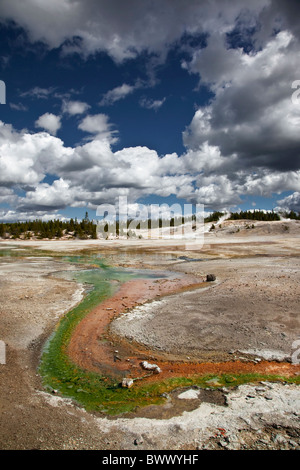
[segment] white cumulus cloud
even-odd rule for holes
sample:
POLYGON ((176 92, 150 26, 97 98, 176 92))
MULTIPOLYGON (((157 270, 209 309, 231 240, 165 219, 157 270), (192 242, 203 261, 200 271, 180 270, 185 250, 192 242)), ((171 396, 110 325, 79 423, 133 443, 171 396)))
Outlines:
POLYGON ((55 136, 57 132, 61 127, 61 117, 47 112, 42 115, 36 120, 35 125, 36 127, 41 128, 49 132, 53 135, 55 136))
POLYGON ((103 97, 99 103, 100 106, 106 106, 114 104, 116 102, 125 98, 129 95, 132 94, 137 87, 135 86, 124 83, 120 86, 116 87, 113 89, 108 91, 103 97))
POLYGON ((80 101, 71 101, 63 100, 62 107, 62 112, 73 116, 74 115, 85 114, 83 113, 87 112, 90 107, 90 105, 84 102, 80 101))

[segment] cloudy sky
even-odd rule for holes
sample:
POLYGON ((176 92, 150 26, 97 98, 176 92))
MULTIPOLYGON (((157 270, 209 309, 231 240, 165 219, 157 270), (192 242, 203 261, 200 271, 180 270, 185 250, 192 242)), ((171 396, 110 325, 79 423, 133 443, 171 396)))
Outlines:
POLYGON ((93 218, 100 204, 117 202, 119 196, 126 196, 130 204, 201 203, 208 212, 214 210, 263 209, 280 208, 300 210, 300 31, 299 0, 109 0, 0 0, 0 79, 6 84, 6 100, 0 107, 0 220, 14 220, 83 217, 86 209, 93 218))

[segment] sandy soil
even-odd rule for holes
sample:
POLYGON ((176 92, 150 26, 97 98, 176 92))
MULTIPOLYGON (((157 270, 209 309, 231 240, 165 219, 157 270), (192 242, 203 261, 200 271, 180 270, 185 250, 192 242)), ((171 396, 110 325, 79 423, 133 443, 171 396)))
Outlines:
POLYGON ((221 360, 241 356, 240 352, 253 351, 254 357, 288 360, 291 356, 293 342, 298 339, 300 330, 299 306, 300 300, 300 258, 294 257, 285 258, 279 257, 259 257, 238 259, 191 262, 187 261, 179 264, 176 269, 189 273, 196 272, 204 277, 212 268, 218 279, 212 283, 205 283, 208 287, 174 295, 154 301, 151 305, 138 306, 115 320, 111 328, 116 333, 143 344, 152 349, 167 352, 178 359, 185 357, 198 360, 221 360))
MULTIPOLYGON (((60 316, 78 302, 83 294, 83 287, 73 282, 55 278, 56 273, 75 267, 50 258, 26 258, 0 259, 0 302, 1 318, 0 339, 6 343, 6 364, 0 364, 0 449, 7 449, 230 449, 295 449, 300 447, 300 414, 299 389, 296 385, 264 383, 229 389, 205 390, 194 388, 173 391, 164 406, 154 407, 129 415, 111 419, 88 413, 70 401, 43 391, 37 369, 42 346, 54 328, 60 316)), ((142 300, 154 298, 146 307, 133 305, 142 301, 137 298, 128 306, 134 309, 111 322, 109 332, 129 346, 138 343, 168 365, 170 359, 182 359, 191 364, 197 362, 219 364, 221 360, 229 366, 233 364, 261 368, 267 364, 286 368, 287 375, 299 373, 299 366, 291 363, 294 341, 299 339, 299 268, 300 240, 299 225, 292 222, 287 230, 277 223, 273 235, 268 224, 259 224, 253 229, 228 224, 206 234, 204 247, 186 251, 186 245, 167 241, 54 242, 13 242, 20 247, 31 245, 42 249, 70 251, 93 247, 111 253, 120 252, 120 264, 127 266, 165 268, 204 280, 207 273, 214 273, 218 279, 203 288, 162 298, 163 292, 157 290, 146 295, 142 300)), ((6 242, 2 242, 0 248, 6 246, 6 242)))

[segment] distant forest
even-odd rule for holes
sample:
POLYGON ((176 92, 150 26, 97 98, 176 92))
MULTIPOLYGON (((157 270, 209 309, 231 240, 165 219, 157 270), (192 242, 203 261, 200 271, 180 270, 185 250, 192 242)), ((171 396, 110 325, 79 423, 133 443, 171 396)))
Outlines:
POLYGON ((267 212, 259 210, 255 210, 253 211, 246 211, 231 213, 229 220, 237 220, 244 219, 262 221, 276 221, 280 220, 280 215, 276 212, 267 212))
MULTIPOLYGON (((280 212, 280 213, 273 211, 266 212, 261 210, 252 210, 254 211, 247 210, 249 211, 232 212, 228 218, 228 220, 242 220, 249 219, 247 220, 268 221, 277 221, 281 219, 281 217, 292 219, 300 220, 300 214, 294 211, 286 212, 280 212)), ((204 222, 217 222, 221 217, 225 215, 225 213, 216 211, 209 216, 204 219, 204 222)))
POLYGON ((221 217, 225 215, 225 213, 217 211, 216 211, 207 217, 203 219, 205 223, 212 222, 217 222, 221 217))
POLYGON ((283 217, 293 219, 300 220, 300 215, 299 211, 298 213, 294 211, 289 211, 291 212, 286 212, 282 213, 282 215, 283 217))
POLYGON ((252 211, 243 211, 230 214, 229 220, 236 220, 245 219, 263 221, 276 221, 281 220, 281 216, 285 218, 300 220, 300 214, 293 211, 287 212, 278 213, 273 211, 267 212, 259 210, 252 211))
POLYGON ((96 224, 88 219, 88 213, 86 213, 85 217, 82 221, 78 222, 77 219, 70 219, 69 221, 51 220, 46 222, 44 221, 38 220, 23 222, 0 223, 0 238, 11 238, 15 239, 19 238, 30 239, 33 237, 40 239, 52 239, 59 238, 66 236, 82 239, 97 239, 96 224))
MULTIPOLYGON (((79 222, 76 218, 72 218, 68 221, 52 220, 46 222, 39 220, 20 222, 10 222, 0 223, 0 238, 27 239, 35 238, 40 239, 58 239, 64 237, 68 238, 87 239, 97 239, 97 226, 94 220, 90 220, 87 211, 84 219, 79 222)), ((291 219, 300 220, 300 213, 294 211, 279 213, 273 211, 269 212, 258 210, 252 211, 244 211, 232 213, 227 220, 244 220, 273 221, 280 220, 280 216, 291 219)), ((153 228, 163 226, 163 222, 161 218, 157 221, 148 220, 142 224, 136 224, 136 230, 143 227, 153 228)), ((217 222, 225 213, 216 211, 204 219, 204 223, 217 222)), ((194 219, 194 216, 185 219, 184 217, 172 218, 170 221, 170 226, 177 226, 194 219)), ((128 220, 127 224, 122 228, 122 224, 116 223, 116 231, 117 235, 123 234, 123 229, 127 229, 132 220, 128 220)), ((104 231, 110 232, 109 223, 104 231)))

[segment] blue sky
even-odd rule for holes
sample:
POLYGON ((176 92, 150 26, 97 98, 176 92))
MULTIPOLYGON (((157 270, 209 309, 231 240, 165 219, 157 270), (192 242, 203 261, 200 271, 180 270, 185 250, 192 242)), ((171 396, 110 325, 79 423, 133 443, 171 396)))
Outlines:
POLYGON ((300 209, 300 100, 294 92, 300 84, 300 29, 297 19, 297 1, 265 0, 252 2, 229 0, 205 2, 197 0, 132 0, 124 1, 64 0, 48 2, 39 0, 0 0, 0 79, 6 83, 6 103, 0 105, 0 220, 20 220, 83 217, 87 210, 92 218, 101 204, 116 204, 120 195, 127 197, 129 205, 159 203, 204 204, 205 211, 251 209, 300 209))

